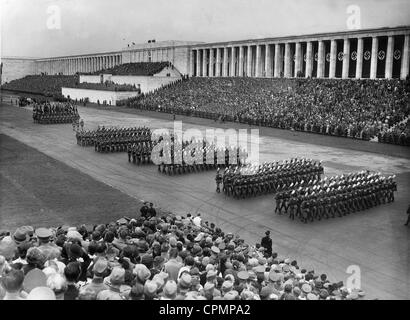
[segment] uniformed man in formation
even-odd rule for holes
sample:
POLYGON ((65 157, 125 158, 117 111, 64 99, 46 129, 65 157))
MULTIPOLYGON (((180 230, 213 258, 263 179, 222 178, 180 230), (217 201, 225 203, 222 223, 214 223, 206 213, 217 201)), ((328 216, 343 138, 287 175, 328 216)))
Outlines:
POLYGON ((220 168, 217 169, 216 179, 215 177, 217 187, 216 188, 216 192, 219 193, 220 193, 220 186, 223 181, 223 177, 221 173, 220 172, 220 168))
POLYGON ((394 175, 386 177, 378 173, 374 173, 367 171, 362 171, 343 175, 330 177, 319 180, 308 186, 297 187, 287 191, 279 192, 275 195, 276 203, 276 207, 275 211, 279 214, 289 214, 289 218, 293 220, 296 218, 305 223, 317 220, 339 217, 371 208, 382 204, 389 203, 394 201, 394 192, 398 190, 394 175))
POLYGON ((170 175, 204 171, 215 169, 218 167, 225 167, 232 163, 237 164, 243 164, 248 154, 241 148, 235 146, 225 147, 219 147, 212 143, 209 143, 206 139, 195 141, 193 140, 180 142, 173 137, 164 143, 164 148, 160 151, 160 156, 168 160, 158 164, 158 171, 170 175))
POLYGON ((47 102, 49 101, 41 103, 34 103, 33 108, 33 120, 35 123, 44 124, 71 123, 79 121, 80 117, 76 106, 68 102, 63 103, 61 102, 47 102))
POLYGON ((281 162, 267 163, 260 165, 231 166, 225 169, 223 176, 223 192, 228 196, 232 196, 238 199, 283 191, 293 187, 307 184, 320 179, 321 174, 324 172, 322 164, 313 160, 304 158, 300 159, 295 158, 281 162))
POLYGON ((141 127, 115 128, 106 128, 103 126, 94 131, 85 131, 77 132, 76 136, 77 138, 77 143, 82 146, 94 146, 96 152, 127 152, 129 145, 136 143, 151 141, 151 130, 145 126, 141 127))
POLYGON ((147 164, 152 163, 151 158, 151 154, 153 147, 154 143, 150 140, 148 141, 140 141, 132 143, 129 144, 127 149, 128 157, 128 161, 138 165, 139 164, 147 164))

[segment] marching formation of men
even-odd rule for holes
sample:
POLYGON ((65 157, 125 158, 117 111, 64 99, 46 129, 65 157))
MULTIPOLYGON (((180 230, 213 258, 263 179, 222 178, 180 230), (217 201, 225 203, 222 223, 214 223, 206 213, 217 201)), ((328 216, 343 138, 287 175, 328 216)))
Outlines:
POLYGON ((197 141, 188 141, 180 142, 174 139, 172 139, 165 142, 158 156, 167 161, 162 161, 158 166, 158 171, 170 175, 204 171, 211 170, 221 167, 226 167, 232 164, 243 164, 247 157, 247 153, 242 149, 236 146, 220 147, 205 140, 197 141))
POLYGON ((394 180, 395 176, 384 177, 378 173, 373 173, 366 171, 362 171, 354 173, 326 178, 317 181, 314 185, 310 185, 306 187, 300 187, 277 193, 275 197, 276 201, 276 207, 275 211, 279 214, 288 214, 291 219, 299 218, 303 222, 325 219, 344 216, 356 212, 368 209, 382 204, 389 203, 394 201, 394 192, 397 191, 397 185, 394 180))
POLYGON ((117 128, 105 128, 104 126, 94 131, 81 131, 76 133, 77 143, 82 146, 94 146, 96 152, 127 152, 129 144, 151 141, 151 130, 145 126, 141 127, 117 128))
POLYGON ((58 102, 45 102, 43 103, 34 103, 33 108, 33 122, 41 124, 46 124, 69 123, 78 122, 80 117, 76 106, 68 102, 64 103, 58 102))
POLYGON ((321 162, 317 162, 313 160, 304 158, 302 159, 296 159, 286 160, 282 162, 266 163, 257 166, 250 164, 243 166, 231 166, 225 170, 222 176, 223 192, 228 196, 232 196, 238 199, 261 195, 262 194, 274 193, 311 183, 319 178, 324 171, 321 162))
POLYGON ((150 140, 146 141, 130 143, 127 148, 128 157, 128 161, 133 163, 136 164, 147 164, 152 163, 151 158, 151 154, 153 147, 154 143, 150 140))

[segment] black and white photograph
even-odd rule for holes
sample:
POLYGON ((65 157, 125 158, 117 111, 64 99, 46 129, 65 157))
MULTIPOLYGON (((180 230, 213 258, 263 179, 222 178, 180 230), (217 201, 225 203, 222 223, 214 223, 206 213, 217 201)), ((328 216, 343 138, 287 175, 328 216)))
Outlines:
MULTIPOLYGON (((260 304, 271 310, 288 300, 322 300, 322 305, 347 300, 410 300, 410 8, 408 0, 149 0, 1 0, 0 207, 0 300, 142 300, 137 310, 150 310, 148 319, 245 317, 262 319, 260 304)), ((0 301, 0 309, 8 303, 0 301)))

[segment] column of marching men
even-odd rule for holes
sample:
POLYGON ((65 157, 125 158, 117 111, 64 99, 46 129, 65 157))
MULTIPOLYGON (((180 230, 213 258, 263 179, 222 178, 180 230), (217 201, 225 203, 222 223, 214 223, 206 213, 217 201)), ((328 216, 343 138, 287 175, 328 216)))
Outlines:
POLYGON ((364 171, 350 173, 321 179, 324 169, 321 162, 303 158, 286 160, 282 162, 266 163, 258 166, 254 165, 232 166, 226 168, 223 174, 217 173, 216 179, 217 183, 217 192, 219 192, 219 183, 223 183, 223 192, 227 195, 238 199, 242 199, 263 194, 274 193, 276 202, 275 213, 281 214, 289 214, 289 218, 293 220, 297 218, 303 222, 346 216, 350 214, 372 208, 376 206, 394 201, 394 192, 398 190, 394 175, 390 176, 383 176, 379 173, 364 171))
POLYGON ((94 146, 95 151, 104 153, 109 152, 126 152, 132 144, 146 142, 151 142, 151 130, 145 126, 141 127, 117 128, 106 128, 103 126, 93 131, 79 131, 76 133, 77 143, 82 146, 94 146))
POLYGON ((223 187, 223 192, 228 196, 232 196, 238 199, 242 199, 263 194, 279 192, 291 188, 304 185, 311 184, 315 181, 320 179, 320 175, 324 172, 321 162, 317 162, 310 159, 290 159, 282 162, 268 163, 264 163, 260 165, 256 165, 248 164, 244 166, 231 166, 225 169, 222 179, 223 187))
POLYGON ((232 163, 242 165, 248 155, 245 150, 236 146, 218 146, 214 143, 211 143, 205 139, 185 141, 181 141, 172 136, 163 143, 159 152, 159 156, 161 159, 165 159, 158 164, 158 171, 170 175, 190 173, 216 169, 220 167, 226 167, 232 163))
POLYGON ((321 178, 324 173, 322 162, 304 158, 297 158, 258 165, 244 164, 248 154, 242 149, 233 146, 219 147, 205 140, 182 140, 173 135, 166 135, 154 136, 149 128, 145 127, 119 128, 110 128, 101 127, 93 131, 77 131, 76 135, 78 144, 82 146, 94 146, 97 152, 128 152, 128 162, 136 164, 157 164, 159 172, 170 175, 182 174, 217 169, 216 180, 218 193, 221 185, 225 195, 238 199, 242 199, 267 194, 275 194, 276 207, 274 212, 281 215, 287 213, 292 221, 296 218, 305 223, 328 218, 340 217, 394 201, 394 193, 397 189, 397 185, 394 180, 395 176, 383 176, 379 173, 364 171, 337 176, 321 178), (153 155, 153 149, 160 143, 162 144, 153 155), (220 168, 225 168, 221 175, 220 168))
POLYGON ((50 124, 71 123, 78 122, 80 118, 78 111, 76 106, 68 102, 46 102, 42 103, 33 103, 33 119, 34 123, 45 124, 50 124))
POLYGON ((345 216, 357 212, 369 209, 376 206, 394 201, 394 192, 397 191, 397 184, 394 180, 395 176, 383 176, 379 173, 374 173, 367 171, 361 171, 317 180, 313 183, 307 186, 302 186, 289 190, 278 192, 275 197, 276 201, 276 207, 275 211, 279 214, 289 214, 289 218, 293 220, 297 217, 303 222, 332 218, 345 216))

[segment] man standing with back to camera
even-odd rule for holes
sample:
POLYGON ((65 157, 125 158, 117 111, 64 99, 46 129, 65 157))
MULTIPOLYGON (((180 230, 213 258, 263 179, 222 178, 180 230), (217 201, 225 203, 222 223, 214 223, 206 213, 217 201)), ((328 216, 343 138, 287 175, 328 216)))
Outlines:
POLYGON ((270 237, 270 232, 269 230, 265 232, 265 237, 262 238, 261 242, 261 246, 265 248, 265 254, 270 257, 272 254, 272 239, 270 237))

